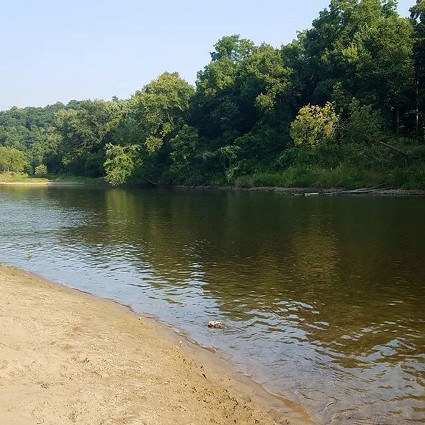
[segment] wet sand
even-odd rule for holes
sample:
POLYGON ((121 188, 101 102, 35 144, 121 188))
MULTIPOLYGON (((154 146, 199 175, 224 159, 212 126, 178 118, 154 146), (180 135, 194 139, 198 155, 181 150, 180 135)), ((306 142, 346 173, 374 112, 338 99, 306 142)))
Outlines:
POLYGON ((112 424, 163 425, 218 424, 312 424, 300 407, 268 394, 259 386, 238 374, 216 355, 194 345, 164 326, 151 319, 139 316, 124 306, 55 284, 28 273, 0 265, 0 424, 15 425, 31 425, 36 424, 55 425, 79 424, 83 425, 112 424))

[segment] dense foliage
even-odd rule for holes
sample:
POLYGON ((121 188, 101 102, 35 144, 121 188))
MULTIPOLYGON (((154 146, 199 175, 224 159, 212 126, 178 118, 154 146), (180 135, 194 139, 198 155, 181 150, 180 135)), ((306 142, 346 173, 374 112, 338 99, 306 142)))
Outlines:
POLYGON ((27 164, 27 160, 23 152, 14 148, 0 146, 0 172, 13 172, 20 173, 24 171, 27 164))
POLYGON ((114 185, 132 182, 200 184, 358 186, 367 185, 425 187, 425 0, 416 0, 409 19, 397 15, 395 0, 331 0, 330 5, 314 20, 310 29, 299 33, 295 41, 278 49, 265 44, 258 45, 237 35, 225 36, 215 44, 210 61, 198 74, 195 87, 181 79, 177 73, 164 73, 127 99, 72 101, 67 105, 57 104, 43 108, 13 108, 0 114, 0 146, 22 151, 26 157, 24 168, 39 175, 60 173, 104 178, 114 185))

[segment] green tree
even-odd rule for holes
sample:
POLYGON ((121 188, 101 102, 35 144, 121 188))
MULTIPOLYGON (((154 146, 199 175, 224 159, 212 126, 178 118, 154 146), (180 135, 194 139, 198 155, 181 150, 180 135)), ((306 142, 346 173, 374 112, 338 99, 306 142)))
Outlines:
POLYGON ((189 113, 189 103, 194 92, 193 87, 188 83, 179 77, 178 73, 168 73, 166 72, 147 85, 140 91, 135 94, 134 99, 136 114, 139 121, 138 124, 141 128, 144 134, 144 143, 148 152, 152 154, 164 147, 179 130, 186 121, 189 113))
POLYGON ((133 172, 139 161, 138 154, 139 146, 135 145, 124 146, 108 144, 106 148, 106 159, 104 165, 106 172, 106 180, 113 185, 120 185, 126 182, 133 172))
POLYGON ((34 174, 37 176, 43 176, 47 175, 48 171, 46 165, 42 164, 36 166, 34 170, 34 174))
POLYGON ((378 20, 372 28, 365 32, 364 38, 357 46, 357 56, 353 60, 356 67, 356 80, 359 87, 358 95, 362 98, 365 103, 369 103, 381 108, 388 116, 392 116, 397 131, 400 125, 400 112, 407 113, 410 109, 409 104, 414 78, 414 72, 412 56, 412 26, 408 21, 393 14, 383 19, 378 20))
MULTIPOLYGON (((61 110, 57 113, 54 125, 55 130, 59 137, 59 145, 58 149, 62 159, 62 163, 66 171, 76 174, 84 175, 86 159, 91 155, 103 150, 110 141, 111 134, 113 130, 119 123, 121 110, 120 105, 115 102, 107 102, 99 100, 93 101, 85 101, 73 104, 73 108, 68 108, 61 110)), ((102 156, 99 156, 100 165, 103 163, 102 156)))
POLYGON ((18 150, 14 148, 4 147, 0 147, 0 172, 23 172, 28 164, 28 162, 24 152, 18 150))
POLYGON ((314 147, 323 145, 335 141, 336 131, 339 121, 339 117, 336 113, 333 105, 328 102, 323 107, 309 104, 301 108, 297 116, 291 125, 290 132, 291 137, 296 145, 308 147, 314 147))
POLYGON ((18 108, 14 107, 7 111, 0 112, 0 146, 12 147, 25 152, 32 167, 35 167, 40 164, 49 162, 53 169, 59 169, 53 164, 57 143, 50 143, 55 139, 51 137, 53 124, 55 115, 58 111, 66 107, 60 103, 40 108, 35 108, 31 107, 23 108, 18 108))
POLYGON ((411 14, 410 19, 414 29, 414 52, 415 74, 415 101, 414 105, 415 117, 415 129, 417 134, 419 134, 420 125, 422 128, 422 137, 425 141, 425 121, 424 117, 425 113, 425 0, 417 0, 415 5, 410 10, 411 14))
POLYGON ((190 112, 190 102, 194 92, 194 88, 184 80, 179 77, 178 73, 164 73, 155 80, 146 85, 142 90, 135 93, 130 102, 123 119, 113 135, 113 143, 118 143, 122 145, 130 145, 134 144, 140 146, 138 153, 141 166, 134 168, 140 179, 152 182, 161 181, 169 173, 170 159, 170 142, 187 122, 190 112))
POLYGON ((396 1, 366 0, 331 0, 329 7, 321 12, 318 18, 314 20, 312 28, 299 36, 298 43, 293 43, 291 48, 284 49, 290 63, 294 68, 295 81, 300 101, 308 100, 312 102, 322 104, 328 101, 335 101, 337 109, 347 111, 352 98, 355 97, 365 104, 370 104, 381 109, 388 118, 392 117, 398 127, 400 112, 407 113, 409 109, 407 105, 413 81, 412 46, 412 29, 410 23, 396 14, 396 1), (304 79, 299 81, 299 75, 304 79))
POLYGON ((361 105, 359 101, 354 98, 349 107, 349 117, 346 122, 341 125, 344 141, 350 143, 354 143, 357 145, 366 142, 370 145, 370 142, 377 142, 381 141, 388 136, 388 130, 384 119, 380 111, 375 109, 370 105, 361 105))
POLYGON ((184 125, 177 135, 170 141, 171 149, 170 157, 172 161, 170 168, 170 171, 174 182, 186 182, 199 183, 200 176, 199 169, 199 163, 200 157, 198 156, 199 140, 198 131, 194 128, 187 125, 184 125))
POLYGON ((256 46, 250 40, 242 39, 237 35, 224 37, 218 41, 211 56, 211 61, 198 75, 191 123, 198 129, 200 140, 204 140, 206 162, 214 175, 220 174, 227 180, 232 179, 240 173, 245 173, 256 168, 255 163, 270 164, 284 146, 282 135, 287 134, 287 126, 291 120, 286 113, 286 99, 290 90, 290 71, 280 50, 266 44, 256 46))
POLYGON ((224 145, 226 141, 233 140, 242 133, 250 129, 255 121, 255 108, 244 108, 245 101, 241 104, 241 99, 238 95, 238 88, 236 82, 237 77, 244 65, 245 61, 256 47, 252 41, 245 39, 241 39, 239 35, 225 36, 214 45, 215 49, 211 54, 211 61, 202 71, 198 72, 196 87, 196 94, 194 98, 194 113, 193 122, 199 130, 201 137, 206 137, 218 148, 224 145))

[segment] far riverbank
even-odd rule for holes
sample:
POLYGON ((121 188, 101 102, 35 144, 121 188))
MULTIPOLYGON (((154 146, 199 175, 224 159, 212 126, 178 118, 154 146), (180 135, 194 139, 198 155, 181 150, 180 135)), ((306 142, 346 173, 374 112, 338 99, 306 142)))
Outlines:
POLYGON ((382 196, 403 196, 407 197, 412 196, 425 197, 425 190, 417 189, 385 189, 371 188, 351 189, 338 188, 300 187, 248 187, 226 186, 190 186, 178 185, 173 187, 178 189, 207 190, 229 190, 238 191, 261 192, 276 192, 289 195, 298 196, 321 196, 344 195, 359 195, 382 196))
MULTIPOLYGON (((425 197, 425 190, 419 189, 378 188, 368 187, 357 189, 333 188, 309 187, 291 187, 267 186, 261 187, 219 186, 210 185, 200 186, 176 185, 143 185, 142 188, 148 188, 163 187, 180 190, 219 190, 238 191, 261 192, 275 192, 288 195, 299 196, 323 196, 356 195, 410 197, 425 197)), ((110 188, 115 188, 106 182, 95 179, 63 180, 34 179, 29 178, 18 181, 0 181, 0 186, 19 186, 58 187, 91 186, 110 188)), ((125 185, 124 187, 137 188, 141 185, 125 185)))

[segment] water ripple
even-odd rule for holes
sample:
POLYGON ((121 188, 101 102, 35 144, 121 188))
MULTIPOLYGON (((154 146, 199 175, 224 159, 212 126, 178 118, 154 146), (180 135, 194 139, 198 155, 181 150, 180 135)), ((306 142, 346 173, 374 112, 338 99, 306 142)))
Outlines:
POLYGON ((129 304, 138 311, 157 316, 188 333, 202 344, 222 350, 244 373, 250 374, 267 387, 303 404, 319 422, 334 424, 381 424, 425 423, 425 273, 423 268, 425 228, 422 224, 425 213, 425 203, 421 200, 359 199, 319 199, 313 204, 304 200, 267 194, 144 192, 127 190, 35 189, 0 189, 0 260, 36 272, 63 283, 129 304), (206 326, 207 320, 223 320, 227 327, 222 331, 211 331, 206 326))

